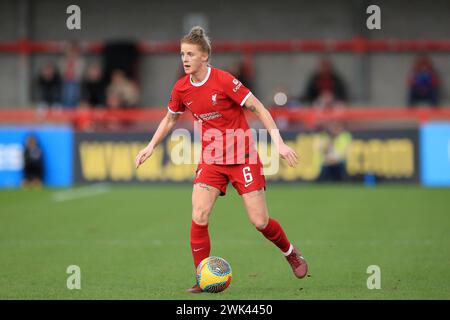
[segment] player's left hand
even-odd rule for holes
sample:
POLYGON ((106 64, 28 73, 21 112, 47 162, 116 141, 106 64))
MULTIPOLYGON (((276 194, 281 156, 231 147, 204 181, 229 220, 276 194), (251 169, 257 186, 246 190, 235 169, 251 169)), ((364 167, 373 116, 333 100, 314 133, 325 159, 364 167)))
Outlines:
POLYGON ((150 145, 144 148, 145 149, 140 150, 135 159, 135 165, 136 169, 138 169, 140 165, 146 161, 152 154, 154 150, 154 148, 150 145))
POLYGON ((298 164, 298 156, 295 151, 284 143, 281 143, 278 148, 278 151, 281 157, 287 161, 290 167, 293 167, 298 164))

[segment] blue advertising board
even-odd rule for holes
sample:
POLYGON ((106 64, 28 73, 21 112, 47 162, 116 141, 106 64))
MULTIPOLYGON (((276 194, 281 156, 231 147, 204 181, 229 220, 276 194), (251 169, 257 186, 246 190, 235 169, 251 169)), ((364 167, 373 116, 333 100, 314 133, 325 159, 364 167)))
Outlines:
POLYGON ((36 137, 39 145, 43 152, 44 166, 44 185, 54 187, 67 187, 72 185, 73 181, 73 132, 71 128, 67 126, 2 126, 0 129, 0 188, 12 188, 21 186, 23 175, 23 154, 25 141, 28 135, 32 135, 36 137))
POLYGON ((422 126, 420 134, 421 170, 421 181, 424 186, 450 186, 450 123, 446 122, 432 122, 422 126))

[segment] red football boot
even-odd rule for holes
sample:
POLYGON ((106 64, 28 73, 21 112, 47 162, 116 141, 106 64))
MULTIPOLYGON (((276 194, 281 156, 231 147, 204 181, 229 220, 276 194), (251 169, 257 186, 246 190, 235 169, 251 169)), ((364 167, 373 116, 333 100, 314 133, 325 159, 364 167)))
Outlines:
POLYGON ((299 251, 294 247, 292 251, 286 258, 292 269, 296 277, 301 279, 305 277, 307 275, 308 271, 308 266, 306 261, 301 255, 299 251))
POLYGON ((190 293, 202 293, 202 291, 198 284, 195 284, 195 285, 188 289, 186 291, 190 293))

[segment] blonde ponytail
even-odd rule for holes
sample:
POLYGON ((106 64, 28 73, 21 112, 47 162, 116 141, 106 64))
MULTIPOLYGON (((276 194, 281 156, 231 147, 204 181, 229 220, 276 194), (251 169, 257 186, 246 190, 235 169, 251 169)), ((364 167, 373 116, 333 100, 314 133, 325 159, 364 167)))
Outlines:
POLYGON ((199 26, 195 26, 190 30, 189 34, 185 35, 181 40, 180 42, 181 44, 185 43, 197 45, 199 46, 201 51, 206 52, 208 55, 208 61, 211 54, 211 42, 209 38, 206 34, 204 29, 199 26))

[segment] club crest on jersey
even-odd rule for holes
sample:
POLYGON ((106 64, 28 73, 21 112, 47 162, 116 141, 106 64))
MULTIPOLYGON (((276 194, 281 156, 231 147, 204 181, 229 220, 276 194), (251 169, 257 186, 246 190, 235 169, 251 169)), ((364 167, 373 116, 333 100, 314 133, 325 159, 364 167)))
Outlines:
POLYGON ((217 104, 217 94, 213 94, 211 98, 212 100, 212 104, 215 105, 217 104))

